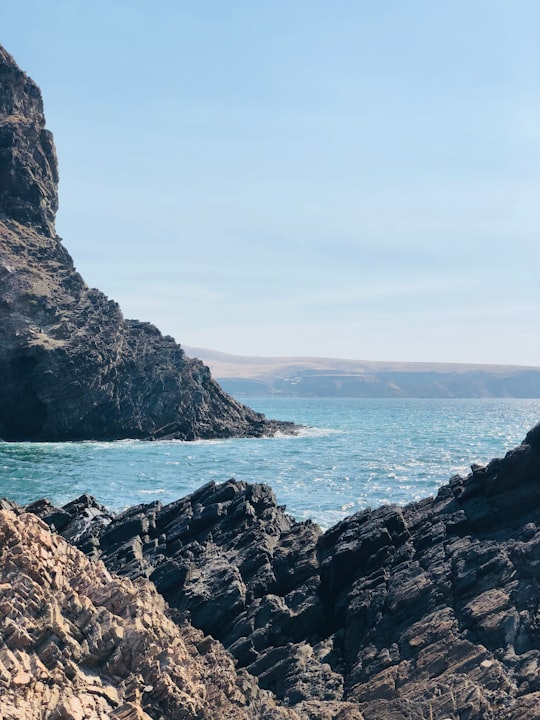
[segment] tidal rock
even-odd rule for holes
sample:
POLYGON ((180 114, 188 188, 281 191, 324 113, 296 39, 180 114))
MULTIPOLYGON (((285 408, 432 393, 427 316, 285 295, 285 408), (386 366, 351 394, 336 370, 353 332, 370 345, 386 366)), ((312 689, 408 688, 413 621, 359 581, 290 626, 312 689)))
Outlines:
MULTIPOLYGON (((454 476, 434 497, 402 507, 388 506, 356 513, 324 533, 312 522, 297 523, 278 506, 270 488, 233 481, 206 485, 194 494, 163 507, 159 502, 135 507, 116 517, 86 519, 84 544, 94 535, 93 553, 100 556, 110 569, 132 578, 149 577, 170 606, 229 649, 237 663, 303 717, 425 720, 435 718, 516 720, 540 718, 540 635, 538 628, 540 585, 540 425, 536 426, 520 446, 485 466, 475 466, 467 477, 454 476)), ((60 510, 43 505, 46 522, 66 511, 73 515, 60 532, 69 535, 80 520, 75 507, 85 508, 88 499, 60 510)))
POLYGON ((66 440, 140 438, 175 438, 184 439, 273 435, 277 430, 292 431, 292 424, 273 422, 229 397, 211 377, 209 369, 198 360, 188 358, 177 343, 150 324, 124 318, 118 305, 97 290, 88 288, 54 229, 57 206, 58 168, 52 135, 45 127, 41 95, 37 86, 16 64, 9 54, 0 46, 0 378, 0 438, 6 440, 66 440))

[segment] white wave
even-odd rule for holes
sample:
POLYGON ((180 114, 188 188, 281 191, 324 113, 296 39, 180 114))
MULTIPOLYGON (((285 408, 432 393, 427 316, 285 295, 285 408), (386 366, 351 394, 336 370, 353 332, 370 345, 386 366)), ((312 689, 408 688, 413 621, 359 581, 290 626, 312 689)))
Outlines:
POLYGON ((326 428, 310 426, 300 426, 298 430, 293 434, 278 432, 272 437, 266 439, 271 440, 275 438, 286 439, 310 438, 325 437, 332 435, 343 434, 343 431, 332 428, 326 428))

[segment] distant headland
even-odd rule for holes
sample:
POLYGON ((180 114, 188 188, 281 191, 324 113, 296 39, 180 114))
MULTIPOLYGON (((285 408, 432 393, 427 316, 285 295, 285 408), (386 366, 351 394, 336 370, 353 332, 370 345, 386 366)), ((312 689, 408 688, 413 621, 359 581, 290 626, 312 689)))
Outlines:
POLYGON ((267 357, 234 355, 197 347, 190 347, 185 349, 192 357, 197 357, 209 366, 214 376, 226 391, 237 397, 365 397, 474 398, 489 397, 540 398, 540 368, 524 366, 444 363, 367 361, 318 357, 267 357))

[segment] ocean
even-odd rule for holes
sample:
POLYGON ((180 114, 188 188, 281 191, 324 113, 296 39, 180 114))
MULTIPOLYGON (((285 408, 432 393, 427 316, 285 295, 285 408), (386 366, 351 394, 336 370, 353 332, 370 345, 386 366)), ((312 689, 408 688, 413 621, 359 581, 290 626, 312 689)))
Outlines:
POLYGON ((494 457, 501 457, 524 439, 526 432, 540 420, 540 399, 430 399, 250 398, 248 405, 274 419, 291 420, 304 426, 298 436, 189 442, 170 441, 148 442, 132 441, 65 443, 0 443, 0 495, 22 504, 44 497, 60 505, 86 492, 114 511, 156 499, 165 504, 191 492, 209 481, 222 482, 232 478, 271 485, 279 502, 297 519, 313 519, 325 529, 355 511, 388 503, 404 504, 434 494, 454 473, 467 474, 472 463, 484 464, 494 457))

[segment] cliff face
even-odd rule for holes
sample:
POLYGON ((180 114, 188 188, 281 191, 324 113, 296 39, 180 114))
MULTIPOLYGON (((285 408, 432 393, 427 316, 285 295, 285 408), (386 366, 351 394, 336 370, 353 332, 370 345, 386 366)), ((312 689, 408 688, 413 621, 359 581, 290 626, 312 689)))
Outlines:
POLYGON ((58 172, 53 138, 45 126, 40 89, 19 69, 13 59, 0 46, 0 378, 0 438, 7 440, 54 440, 140 438, 206 438, 267 435, 290 426, 273 423, 232 399, 214 382, 206 365, 187 357, 181 347, 150 324, 124 319, 119 306, 99 291, 87 287, 55 232, 58 172))
POLYGON ((54 224, 58 203, 57 185, 58 181, 58 168, 52 135, 45 127, 41 94, 36 84, 22 72, 8 53, 0 46, 0 206, 5 214, 19 222, 29 225, 50 236, 54 236, 54 224))
POLYGON ((28 507, 91 556, 103 559, 109 569, 134 579, 147 576, 171 607, 190 617, 193 624, 221 641, 243 667, 303 718, 384 718, 388 720, 443 718, 502 720, 540 719, 540 633, 538 623, 540 591, 540 424, 514 450, 482 467, 474 467, 466 478, 456 476, 432 498, 403 507, 387 506, 354 514, 323 534, 313 523, 297 523, 278 506, 270 488, 231 481, 219 486, 209 484, 190 496, 164 507, 158 502, 133 508, 114 518, 87 496, 57 510, 44 501, 28 507))

